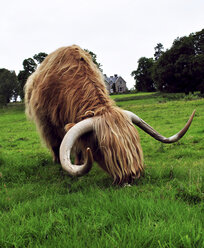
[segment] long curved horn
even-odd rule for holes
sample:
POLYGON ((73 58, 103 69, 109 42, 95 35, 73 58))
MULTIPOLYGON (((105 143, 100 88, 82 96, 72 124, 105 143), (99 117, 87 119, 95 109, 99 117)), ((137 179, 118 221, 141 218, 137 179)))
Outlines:
POLYGON ((92 167, 93 162, 93 158, 92 153, 90 148, 87 148, 86 153, 86 158, 84 164, 80 165, 73 165, 70 158, 71 150, 76 140, 84 134, 93 130, 93 118, 89 118, 80 122, 75 125, 67 132, 62 141, 60 148, 60 161, 63 169, 73 176, 81 176, 89 172, 92 167))
POLYGON ((141 128, 143 130, 157 140, 162 142, 165 143, 172 143, 177 141, 184 136, 184 135, 187 131, 190 126, 192 121, 195 114, 195 109, 193 112, 191 116, 186 124, 183 129, 182 129, 176 134, 168 138, 165 137, 160 134, 156 131, 149 125, 143 120, 135 114, 129 111, 125 111, 127 110, 123 111, 127 114, 134 124, 141 128))

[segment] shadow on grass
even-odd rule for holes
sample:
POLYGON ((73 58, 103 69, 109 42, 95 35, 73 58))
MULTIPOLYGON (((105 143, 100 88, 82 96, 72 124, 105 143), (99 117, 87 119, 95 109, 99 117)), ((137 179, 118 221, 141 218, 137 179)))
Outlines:
POLYGON ((183 201, 191 205, 195 205, 201 203, 202 199, 199 195, 193 192, 189 192, 188 190, 179 188, 177 190, 177 195, 176 193, 175 198, 183 201))
POLYGON ((152 94, 142 95, 136 95, 128 97, 129 96, 118 98, 116 97, 114 100, 114 101, 119 102, 137 100, 144 100, 153 99, 158 98, 156 99, 160 102, 173 101, 183 100, 188 101, 199 99, 204 97, 204 95, 202 95, 198 93, 191 94, 187 95, 184 94, 186 93, 169 93, 153 92, 152 94))
POLYGON ((6 105, 0 105, 0 113, 6 113, 4 112, 8 113, 9 111, 9 113, 13 112, 17 113, 20 112, 20 113, 24 111, 25 107, 25 106, 23 102, 20 102, 16 103, 10 103, 6 105))
POLYGON ((126 101, 138 100, 149 99, 156 98, 160 95, 162 94, 158 93, 151 93, 153 94, 145 95, 137 95, 128 97, 120 98, 116 98, 113 100, 117 102, 126 101))

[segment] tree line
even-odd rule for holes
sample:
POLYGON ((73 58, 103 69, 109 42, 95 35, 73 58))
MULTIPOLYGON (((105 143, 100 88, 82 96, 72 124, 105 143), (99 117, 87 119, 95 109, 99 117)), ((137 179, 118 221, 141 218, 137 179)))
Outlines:
POLYGON ((0 69, 0 104, 7 105, 11 100, 16 101, 19 95, 22 100, 24 97, 24 86, 28 78, 36 69, 38 65, 39 64, 44 60, 47 55, 46 53, 40 53, 36 54, 31 58, 25 59, 23 62, 23 70, 22 70, 16 75, 15 71, 12 71, 4 68, 0 69))
POLYGON ((138 66, 136 70, 131 73, 135 80, 135 87, 137 91, 146 91, 144 92, 156 91, 174 93, 179 92, 183 92, 187 94, 190 92, 200 91, 203 95, 204 91, 204 28, 200 31, 180 38, 175 39, 170 49, 164 50, 164 46, 159 42, 155 48, 154 58, 150 58, 142 57, 138 60, 138 66))
MULTIPOLYGON (((204 28, 200 31, 180 38, 175 39, 170 49, 164 50, 162 43, 158 43, 155 48, 154 58, 141 57, 138 61, 138 66, 136 70, 132 71, 131 75, 134 77, 135 83, 135 90, 140 91, 149 92, 156 91, 172 93, 180 92, 184 92, 187 94, 190 92, 200 91, 203 95, 204 91, 204 28)), ((37 67, 45 58, 48 54, 41 52, 36 54, 31 58, 25 59, 23 62, 23 69, 16 75, 15 71, 11 71, 4 68, 0 69, 0 104, 5 104, 10 103, 11 99, 16 100, 19 95, 21 99, 24 99, 24 93, 23 89, 28 77, 35 71, 37 67)), ((102 72, 102 65, 98 63, 96 54, 86 49, 85 49, 92 57, 93 61, 102 72)))

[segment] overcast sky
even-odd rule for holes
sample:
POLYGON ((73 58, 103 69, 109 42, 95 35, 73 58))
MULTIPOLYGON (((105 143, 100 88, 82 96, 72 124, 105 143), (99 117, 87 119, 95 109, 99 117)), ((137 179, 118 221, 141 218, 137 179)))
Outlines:
POLYGON ((140 57, 153 57, 155 47, 157 43, 162 43, 165 49, 170 48, 175 38, 199 31, 204 28, 204 0, 100 0, 7 0, 1 1, 0 28, 0 68, 18 71, 23 69, 22 64, 23 60, 32 56, 37 53, 42 52, 49 53, 60 47, 75 44, 92 51, 97 55, 97 61, 103 65, 103 70, 108 76, 118 74, 122 76, 127 82, 129 88, 133 87, 134 81, 130 73, 137 68, 137 62, 140 57))

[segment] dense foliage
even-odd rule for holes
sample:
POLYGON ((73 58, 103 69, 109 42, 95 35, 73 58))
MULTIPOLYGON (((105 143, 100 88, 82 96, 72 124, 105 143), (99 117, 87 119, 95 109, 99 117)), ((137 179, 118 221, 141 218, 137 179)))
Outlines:
POLYGON ((149 92, 155 91, 155 86, 154 82, 152 78, 152 69, 154 62, 152 58, 141 57, 138 62, 138 66, 137 70, 132 72, 131 74, 134 78, 136 83, 136 88, 138 91, 149 92))
POLYGON ((164 53, 162 55, 155 64, 153 68, 153 78, 158 90, 164 92, 183 92, 187 93, 197 91, 201 91, 201 93, 204 93, 204 35, 204 28, 202 31, 194 34, 192 34, 187 37, 177 38, 174 42, 171 48, 164 53))
POLYGON ((172 46, 169 50, 163 51, 163 46, 160 42, 155 48, 154 59, 150 58, 144 58, 139 59, 138 64, 138 69, 130 74, 134 77, 136 84, 135 86, 138 91, 149 91, 149 88, 152 88, 152 84, 159 92, 184 92, 187 94, 191 92, 199 91, 204 94, 204 28, 202 31, 195 33, 179 38, 174 41, 172 46), (143 62, 145 61, 149 62, 148 64, 143 62))
POLYGON ((17 78, 15 72, 16 71, 10 71, 6 69, 0 69, 0 104, 7 105, 5 104, 9 103, 12 97, 16 98, 18 95, 19 86, 18 83, 17 78))

